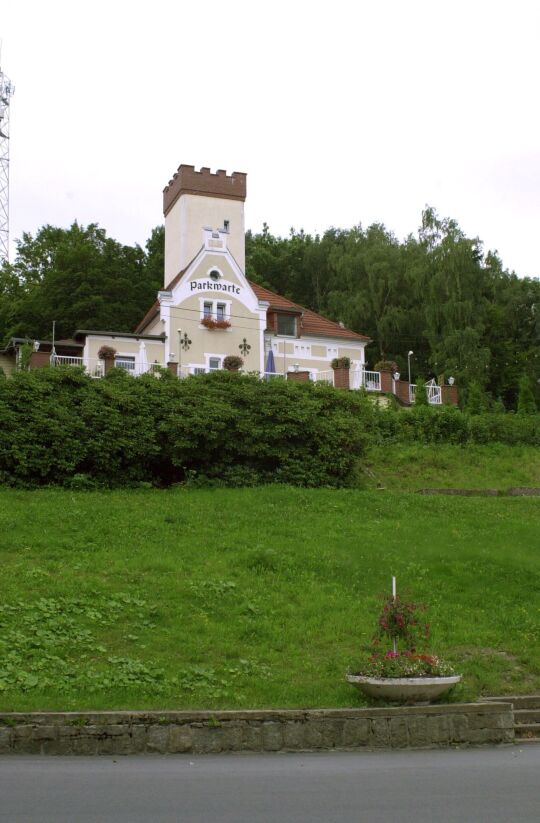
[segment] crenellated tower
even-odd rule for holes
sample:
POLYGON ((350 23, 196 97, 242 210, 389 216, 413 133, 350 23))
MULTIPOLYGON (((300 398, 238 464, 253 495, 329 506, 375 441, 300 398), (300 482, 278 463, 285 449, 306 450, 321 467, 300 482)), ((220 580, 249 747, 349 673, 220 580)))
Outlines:
POLYGON ((163 206, 165 221, 165 260, 164 287, 168 285, 174 277, 188 265, 204 244, 208 230, 217 233, 237 262, 243 272, 245 271, 245 232, 244 209, 247 177, 246 173, 234 172, 229 176, 224 169, 213 174, 207 166, 196 172, 194 166, 181 164, 163 192, 163 206))

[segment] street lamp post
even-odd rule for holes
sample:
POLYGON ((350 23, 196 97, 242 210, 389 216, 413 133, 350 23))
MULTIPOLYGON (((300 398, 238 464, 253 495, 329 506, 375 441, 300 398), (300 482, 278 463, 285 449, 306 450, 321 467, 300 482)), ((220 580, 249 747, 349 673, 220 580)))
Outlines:
POLYGON ((178 376, 180 379, 181 375, 181 348, 182 350, 181 341, 181 330, 182 332, 181 328, 177 329, 179 347, 178 345, 179 350, 178 361, 178 376))
MULTIPOLYGON (((411 357, 414 353, 411 349, 408 353, 408 376, 409 388, 411 384, 411 370, 410 359, 411 357)), ((410 387, 409 390, 410 392, 410 387)))

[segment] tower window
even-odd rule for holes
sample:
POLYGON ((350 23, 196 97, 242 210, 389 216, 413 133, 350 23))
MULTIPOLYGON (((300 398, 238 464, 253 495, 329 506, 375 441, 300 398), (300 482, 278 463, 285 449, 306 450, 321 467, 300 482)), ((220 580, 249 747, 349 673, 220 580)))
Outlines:
POLYGON ((225 320, 225 314, 226 308, 225 304, 219 303, 217 303, 216 310, 216 319, 219 320, 225 320))
POLYGON ((219 280, 220 276, 220 275, 219 271, 215 270, 211 270, 209 274, 210 278, 215 281, 219 280))
POLYGON ((230 222, 229 220, 224 220, 224 230, 227 232, 229 232, 230 222))
POLYGON ((213 303, 209 302, 205 302, 204 304, 203 313, 204 317, 212 317, 213 309, 213 303))

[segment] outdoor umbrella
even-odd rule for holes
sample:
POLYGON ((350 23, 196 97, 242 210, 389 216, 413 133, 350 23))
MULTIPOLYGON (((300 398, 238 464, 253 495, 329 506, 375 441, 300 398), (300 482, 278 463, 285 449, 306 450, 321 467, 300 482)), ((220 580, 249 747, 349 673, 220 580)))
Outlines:
POLYGON ((270 379, 275 372, 276 371, 275 367, 274 356, 271 348, 268 353, 266 365, 266 379, 270 379))

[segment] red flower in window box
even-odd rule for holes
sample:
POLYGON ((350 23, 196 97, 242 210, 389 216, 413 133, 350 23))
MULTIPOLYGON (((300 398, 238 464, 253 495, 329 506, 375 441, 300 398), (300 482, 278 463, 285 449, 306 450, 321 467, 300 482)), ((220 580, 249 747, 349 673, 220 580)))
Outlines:
POLYGON ((205 315, 201 320, 201 324, 205 327, 210 330, 221 329, 225 329, 230 328, 231 324, 228 320, 224 319, 216 319, 211 316, 205 315))

